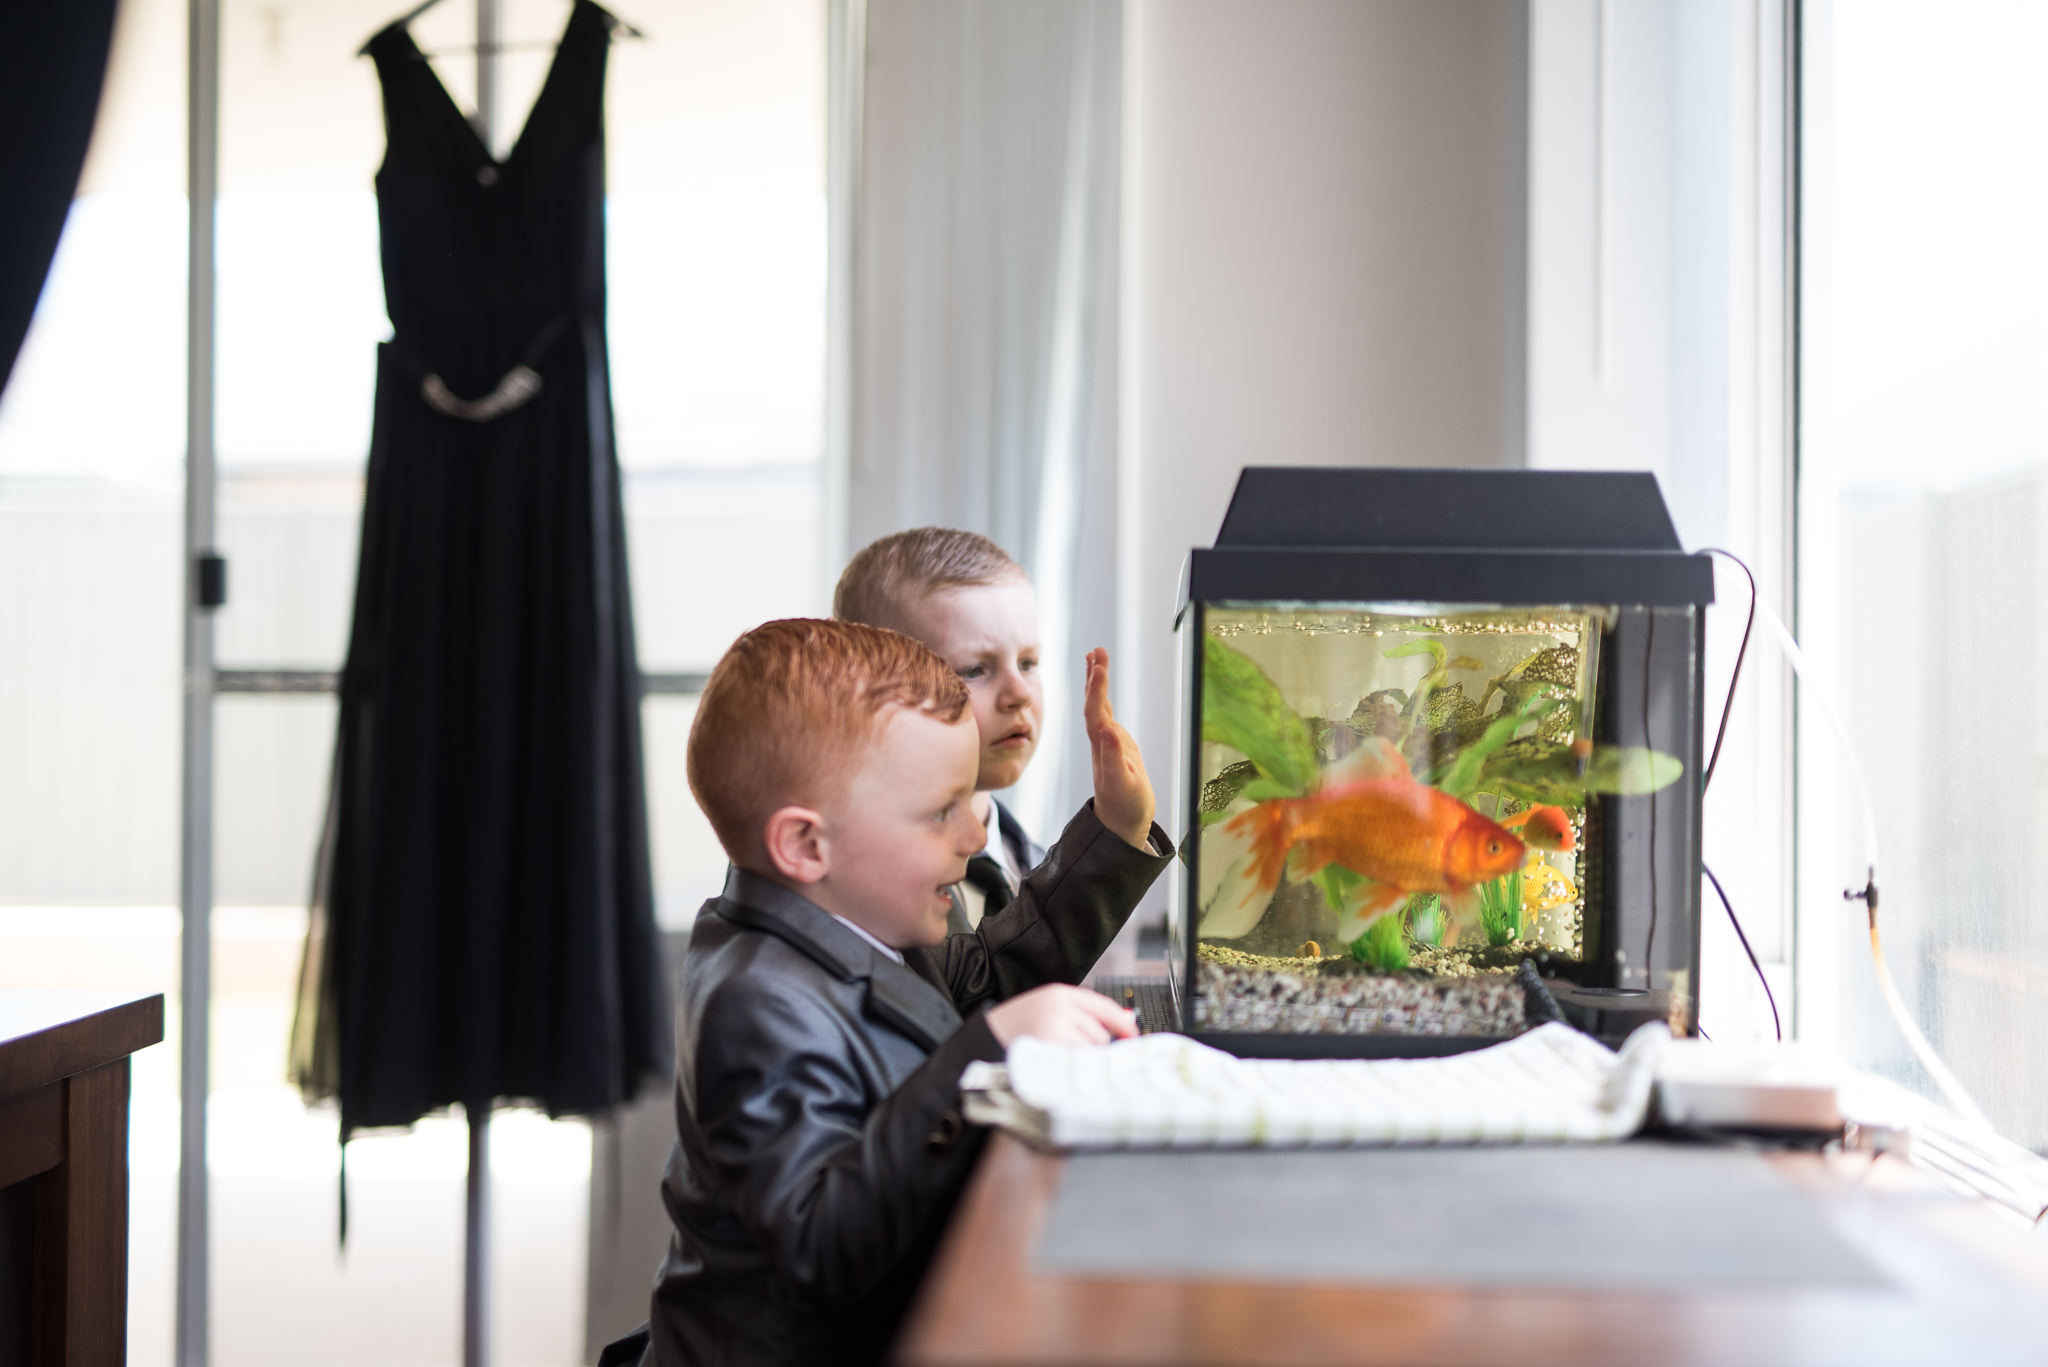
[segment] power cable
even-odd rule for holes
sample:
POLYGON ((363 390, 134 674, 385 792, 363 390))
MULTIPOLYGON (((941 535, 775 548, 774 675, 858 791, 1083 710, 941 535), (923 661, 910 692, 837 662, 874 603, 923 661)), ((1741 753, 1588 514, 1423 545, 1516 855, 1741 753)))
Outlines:
POLYGON ((1755 623, 1759 596, 1755 576, 1743 560, 1727 551, 1717 548, 1707 548, 1701 553, 1722 555, 1744 573, 1749 585, 1749 604, 1744 628, 1731 676, 1713 748, 1701 782, 1702 797, 1714 775, 1726 736, 1736 690, 1755 623))
POLYGON ((1732 926, 1759 980, 1771 1009, 1776 1039, 1783 1042, 1782 1022, 1770 984, 1721 884, 1710 868, 1702 864, 1702 870, 1713 887, 1726 911, 1732 926))
MULTIPOLYGON (((1745 625, 1726 694, 1713 748, 1701 781, 1700 792, 1702 800, 1714 776, 1726 737, 1737 687, 1756 620, 1759 598, 1755 576, 1742 559, 1721 548, 1706 548, 1702 553, 1722 556, 1741 570, 1747 579, 1750 592, 1745 625)), ((1733 929, 1753 968, 1771 1009, 1777 1040, 1783 1041, 1782 1022, 1770 984, 1724 889, 1710 869, 1702 863, 1702 870, 1716 891, 1733 929)))

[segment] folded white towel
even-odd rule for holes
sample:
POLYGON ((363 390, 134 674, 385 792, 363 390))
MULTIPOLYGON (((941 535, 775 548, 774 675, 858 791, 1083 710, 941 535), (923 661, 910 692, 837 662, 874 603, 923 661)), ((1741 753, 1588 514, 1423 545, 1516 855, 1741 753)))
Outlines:
POLYGON ((1618 1053, 1568 1026, 1551 1022, 1504 1043, 1457 1055, 1422 1059, 1340 1060, 1241 1059, 1175 1034, 1154 1034, 1101 1047, 1055 1045, 1026 1037, 1009 1048, 1005 1064, 972 1064, 961 1078, 968 1118, 1009 1129, 1037 1144, 1060 1148, 1273 1147, 1619 1142, 1637 1132, 1647 1115, 1658 1055, 1671 1036, 1661 1023, 1640 1027, 1618 1053))

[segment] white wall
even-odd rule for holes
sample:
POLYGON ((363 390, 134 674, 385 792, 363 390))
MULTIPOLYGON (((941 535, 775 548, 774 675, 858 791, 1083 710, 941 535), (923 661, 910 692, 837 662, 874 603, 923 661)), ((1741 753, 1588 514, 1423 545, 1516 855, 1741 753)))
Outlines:
POLYGON ((1121 500, 1119 708, 1135 729, 1162 795, 1174 780, 1176 655, 1171 625, 1181 561, 1191 547, 1210 545, 1243 465, 1515 465, 1522 464, 1527 7, 1515 0, 1128 0, 1126 9, 1121 500))

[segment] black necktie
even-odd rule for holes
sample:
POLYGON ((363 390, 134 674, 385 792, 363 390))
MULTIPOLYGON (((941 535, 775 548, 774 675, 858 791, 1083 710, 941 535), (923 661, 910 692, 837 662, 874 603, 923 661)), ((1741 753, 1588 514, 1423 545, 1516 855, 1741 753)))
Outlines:
POLYGON ((1014 895, 1007 877, 996 859, 986 854, 976 854, 968 860, 965 881, 982 891, 985 896, 984 916, 999 911, 1013 900, 1014 895))

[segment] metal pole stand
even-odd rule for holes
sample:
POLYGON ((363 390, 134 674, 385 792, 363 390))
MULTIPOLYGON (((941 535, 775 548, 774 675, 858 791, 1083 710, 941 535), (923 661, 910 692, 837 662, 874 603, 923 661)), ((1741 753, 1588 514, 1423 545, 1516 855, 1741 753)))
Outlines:
POLYGON ((466 1195, 464 1286, 464 1367, 486 1367, 489 1361, 489 1135, 490 1113, 488 1108, 467 1111, 469 1144, 466 1195))

